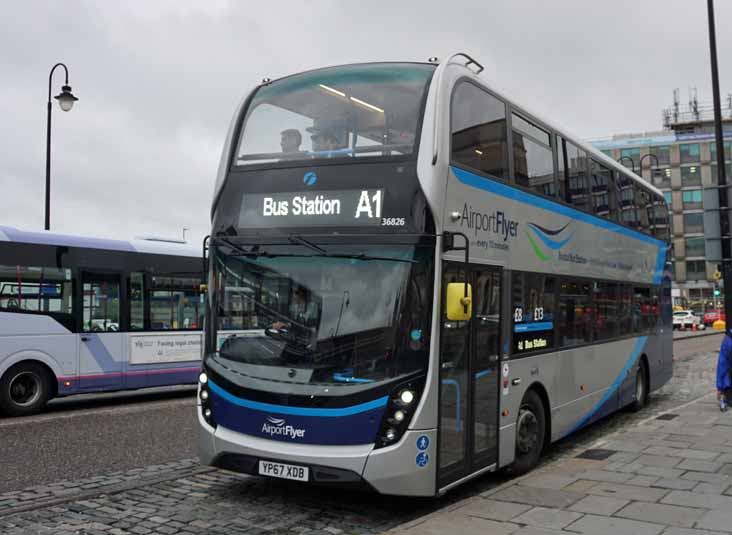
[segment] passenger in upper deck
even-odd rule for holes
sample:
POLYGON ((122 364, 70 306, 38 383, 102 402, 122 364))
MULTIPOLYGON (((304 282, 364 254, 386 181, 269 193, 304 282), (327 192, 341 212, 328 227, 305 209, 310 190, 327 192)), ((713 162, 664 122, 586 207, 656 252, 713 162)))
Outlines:
POLYGON ((300 148, 302 141, 302 136, 299 130, 293 128, 291 129, 286 129, 281 132, 281 138, 280 145, 283 153, 284 159, 289 159, 302 156, 303 152, 300 148))
POLYGON ((340 149, 347 148, 347 143, 338 136, 340 130, 343 135, 343 139, 348 137, 344 127, 339 121, 335 120, 316 119, 312 127, 305 129, 311 134, 312 146, 313 152, 332 151, 340 149))

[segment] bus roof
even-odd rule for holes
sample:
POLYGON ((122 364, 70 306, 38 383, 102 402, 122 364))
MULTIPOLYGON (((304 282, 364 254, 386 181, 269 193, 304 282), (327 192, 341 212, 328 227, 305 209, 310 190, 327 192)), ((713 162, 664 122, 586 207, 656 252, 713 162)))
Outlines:
POLYGON ((145 239, 118 240, 107 238, 64 234, 47 231, 26 231, 7 226, 0 226, 0 243, 5 242, 86 248, 129 252, 192 257, 202 257, 202 249, 187 243, 170 242, 166 241, 145 239))

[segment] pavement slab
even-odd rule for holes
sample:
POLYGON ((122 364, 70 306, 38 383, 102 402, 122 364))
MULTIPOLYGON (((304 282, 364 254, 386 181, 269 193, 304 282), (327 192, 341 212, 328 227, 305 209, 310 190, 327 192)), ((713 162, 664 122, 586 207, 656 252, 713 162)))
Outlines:
POLYGON ((536 507, 511 520, 513 522, 525 525, 531 525, 544 528, 555 529, 561 529, 582 517, 583 515, 579 513, 564 510, 536 507))
POLYGON ((697 520, 704 514, 704 510, 671 505, 653 503, 637 502, 633 502, 616 513, 616 516, 638 520, 681 527, 692 527, 697 520))
POLYGON ((569 507, 569 510, 582 513, 599 515, 610 516, 630 503, 629 500, 604 496, 596 496, 592 495, 584 498, 569 507))
POLYGON ((492 499, 500 501, 514 502, 529 505, 542 507, 559 508, 567 507, 578 501, 586 495, 584 494, 563 490, 537 488, 520 485, 515 485, 491 495, 492 499))
POLYGON ((634 520, 621 518, 592 515, 586 515, 566 528, 569 531, 592 535, 658 535, 664 530, 666 526, 659 524, 655 524, 634 520))

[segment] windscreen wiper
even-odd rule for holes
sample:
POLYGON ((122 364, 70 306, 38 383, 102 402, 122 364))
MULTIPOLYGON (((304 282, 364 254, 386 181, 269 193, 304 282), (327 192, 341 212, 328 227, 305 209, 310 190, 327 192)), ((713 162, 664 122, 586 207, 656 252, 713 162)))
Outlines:
POLYGON ((416 260, 390 257, 368 255, 364 253, 345 254, 341 253, 326 253, 319 255, 313 255, 316 256, 322 256, 330 258, 340 258, 353 259, 365 261, 377 260, 382 261, 389 261, 416 264, 420 263, 416 260))
POLYGON ((289 242, 295 244, 302 245, 322 254, 328 253, 325 249, 302 237, 303 236, 297 235, 292 234, 287 237, 289 242))

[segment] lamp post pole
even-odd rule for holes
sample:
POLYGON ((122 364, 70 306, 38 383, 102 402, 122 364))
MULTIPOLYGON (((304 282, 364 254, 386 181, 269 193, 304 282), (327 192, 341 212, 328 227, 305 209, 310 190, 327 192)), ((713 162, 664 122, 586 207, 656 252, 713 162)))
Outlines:
POLYGON ((61 63, 57 63, 52 68, 49 74, 48 89, 47 114, 46 165, 45 205, 45 230, 50 230, 50 162, 51 140, 51 113, 52 109, 51 92, 51 84, 54 71, 60 66, 65 70, 65 83, 62 87, 61 93, 53 98, 58 99, 61 109, 66 112, 70 111, 74 103, 78 98, 71 93, 71 88, 68 84, 68 70, 65 64, 61 63))
POLYGON ((713 0, 708 0, 708 13, 709 35, 712 82, 715 122, 715 135, 717 151, 717 163, 720 216, 721 255, 724 292, 725 327, 727 331, 732 325, 732 275, 730 262, 732 259, 730 237, 730 218, 728 189, 726 184, 725 159, 721 114, 721 108, 717 59, 714 8, 713 0))
POLYGON ((635 174, 635 165, 634 161, 631 157, 625 156, 621 156, 617 161, 623 165, 623 161, 628 159, 631 163, 631 169, 635 174))
MULTIPOLYGON (((643 155, 640 159, 640 175, 642 179, 643 167, 643 162, 645 158, 654 158, 656 167, 660 167, 659 161, 656 155, 651 153, 643 155)), ((651 166, 650 171, 650 178, 649 182, 653 185, 653 169, 651 166)))

